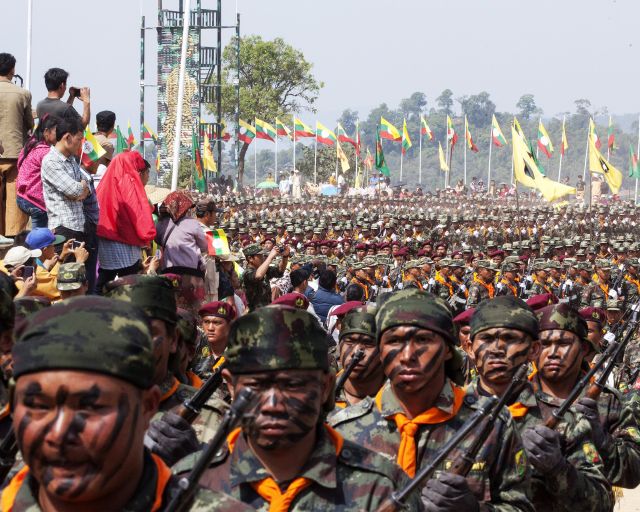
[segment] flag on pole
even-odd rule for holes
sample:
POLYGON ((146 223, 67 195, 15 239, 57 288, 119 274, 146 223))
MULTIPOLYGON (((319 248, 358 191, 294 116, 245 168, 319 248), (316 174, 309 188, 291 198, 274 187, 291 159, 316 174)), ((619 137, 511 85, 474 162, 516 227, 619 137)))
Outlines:
POLYGON ((370 152, 369 148, 367 148, 367 153, 365 159, 363 160, 363 164, 368 170, 372 170, 374 163, 374 159, 370 152))
POLYGON ((603 156, 597 148, 594 139, 589 135, 589 169, 592 173, 603 174, 606 182, 611 190, 613 194, 618 194, 621 188, 623 176, 621 172, 610 164, 603 156))
POLYGON ((127 142, 122 133, 118 125, 116 128, 116 143, 115 154, 118 154, 128 150, 129 148, 127 142))
POLYGON ((541 120, 539 120, 538 133, 538 138, 537 142, 538 146, 545 154, 550 159, 554 151, 554 148, 550 138, 541 120))
POLYGON ((563 119, 562 134, 561 149, 561 153, 564 157, 565 152, 567 151, 569 147, 566 135, 565 127, 565 123, 563 119))
POLYGON ((334 132, 328 128, 318 121, 316 121, 316 135, 318 142, 323 144, 332 146, 337 142, 337 138, 334 132))
POLYGON ((356 141, 355 150, 357 155, 360 156, 361 150, 361 140, 359 126, 359 122, 357 122, 356 125, 356 132, 355 137, 356 135, 356 141))
POLYGON ((283 123, 277 118, 276 119, 276 132, 277 136, 282 137, 287 137, 292 140, 292 137, 290 129, 283 123))
POLYGON ((240 119, 239 122, 239 127, 238 140, 248 145, 252 143, 252 142, 256 136, 256 128, 250 124, 240 119))
POLYGON ((613 129, 612 117, 610 116, 609 115, 608 136, 608 148, 611 153, 615 150, 615 137, 613 129))
POLYGON ((492 124, 491 133, 493 144, 498 147, 502 147, 508 144, 505 138, 497 120, 494 113, 492 117, 492 124))
POLYGON ((81 150, 82 160, 82 164, 86 169, 93 162, 98 161, 106 152, 91 132, 87 126, 84 131, 84 137, 81 150))
POLYGON ((276 129, 269 123, 259 119, 255 117, 255 123, 256 137, 260 139, 267 140, 273 142, 275 141, 276 133, 276 129))
POLYGON ((438 152, 439 158, 440 170, 444 172, 448 172, 449 171, 449 167, 446 161, 446 160, 443 149, 440 142, 438 142, 438 152))
POLYGON ((465 114, 465 134, 467 145, 470 150, 474 152, 478 152, 479 151, 472 138, 472 136, 470 132, 467 117, 465 114))
POLYGON ((135 138, 130 121, 128 123, 128 135, 126 141, 129 149, 130 149, 137 144, 137 140, 135 138))
POLYGON ((206 191, 206 185, 203 171, 202 162, 198 140, 195 130, 192 133, 192 158, 195 164, 194 183, 197 190, 202 193, 206 191))
POLYGON ((598 150, 601 148, 602 144, 596 132, 595 125, 595 124, 592 118, 590 118, 589 123, 589 139, 593 140, 593 142, 595 146, 598 150))
POLYGON ((230 255, 230 250, 226 234, 223 229, 214 229, 212 230, 205 231, 205 235, 207 242, 208 254, 212 256, 230 255))
POLYGON ((386 139, 398 142, 402 141, 402 136, 397 128, 391 123, 383 117, 381 116, 379 133, 380 137, 386 139))
POLYGON ((220 123, 220 139, 225 142, 227 142, 231 139, 231 135, 230 133, 226 131, 226 124, 223 120, 220 123))
POLYGON ((146 140, 152 140, 157 143, 157 136, 153 131, 148 125, 145 121, 143 124, 144 129, 143 134, 143 139, 146 140))
POLYGON ((337 158, 339 159, 343 173, 349 170, 351 168, 350 167, 347 155, 344 152, 338 140, 336 143, 337 158))
POLYGON ((434 137, 432 132, 426 121, 426 120, 422 115, 421 117, 421 135, 424 136, 424 135, 428 136, 429 141, 432 141, 434 137))
POLYGON ((294 118, 294 132, 295 138, 315 137, 315 131, 298 118, 294 118))
POLYGON ((217 173, 217 166, 213 154, 209 138, 207 133, 205 131, 204 135, 203 156, 203 166, 206 171, 210 172, 217 173))
POLYGON ((386 164, 382 146, 381 135, 381 128, 380 125, 377 129, 376 140, 375 166, 378 171, 384 175, 388 177, 390 176, 390 171, 386 164))
MULTIPOLYGON (((358 150, 357 141, 347 135, 346 131, 340 123, 338 123, 336 133, 339 142, 349 143, 353 146, 356 151, 358 150)), ((356 128, 356 138, 358 137, 356 128)))
POLYGON ((407 150, 412 146, 411 140, 408 133, 406 120, 405 118, 403 123, 402 142, 402 155, 406 154, 407 150))
POLYGON ((630 158, 629 169, 629 177, 637 179, 640 178, 640 171, 638 163, 638 157, 635 153, 631 144, 629 146, 629 154, 630 158))
POLYGON ((458 138, 454 128, 453 123, 449 115, 447 115, 447 140, 448 140, 451 147, 452 148, 454 147, 457 142, 458 138))

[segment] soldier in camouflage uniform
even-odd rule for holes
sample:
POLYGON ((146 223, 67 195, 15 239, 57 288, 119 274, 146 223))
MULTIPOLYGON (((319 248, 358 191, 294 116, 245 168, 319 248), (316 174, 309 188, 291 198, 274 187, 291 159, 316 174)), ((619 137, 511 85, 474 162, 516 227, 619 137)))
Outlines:
MULTIPOLYGON (((578 423, 575 414, 567 414, 563 422, 554 431, 543 425, 551 411, 548 404, 551 398, 541 391, 535 392, 531 383, 526 382, 516 398, 511 400, 509 407, 515 425, 522 436, 523 442, 532 471, 532 497, 536 510, 554 511, 577 510, 608 510, 611 505, 611 498, 599 464, 585 455, 596 452, 590 439, 590 425, 584 420, 578 423)), ((484 303, 476 309, 471 320, 471 356, 475 360, 479 378, 467 391, 478 396, 501 395, 506 391, 514 374, 520 366, 534 360, 540 352, 540 344, 537 339, 539 326, 534 312, 521 299, 505 296, 484 303)))
POLYGON ((534 263, 533 268, 533 275, 532 277, 533 281, 531 286, 527 292, 527 298, 529 298, 538 295, 549 293, 554 293, 548 283, 548 276, 547 272, 549 268, 549 262, 543 261, 534 263))
POLYGON ((612 265, 608 260, 598 259, 595 262, 596 275, 590 284, 584 288, 581 298, 580 307, 588 307, 605 308, 610 295, 610 289, 611 281, 610 277, 612 265))
POLYGON ((624 303, 627 307, 636 303, 640 295, 640 275, 638 271, 640 268, 640 260, 637 258, 632 258, 626 261, 626 272, 622 281, 622 294, 624 298, 624 303))
POLYGON ((519 288, 519 284, 516 279, 518 275, 518 264, 510 262, 506 262, 502 264, 501 271, 501 277, 496 286, 496 296, 510 295, 516 297, 518 296, 519 288))
MULTIPOLYGON (((160 390, 154 383, 154 357, 151 334, 144 313, 135 307, 102 297, 78 297, 34 314, 14 347, 16 389, 13 401, 13 419, 18 445, 26 463, 2 491, 2 510, 21 512, 60 509, 71 511, 102 510, 123 510, 144 512, 164 509, 178 487, 177 479, 160 459, 145 449, 143 442, 144 430, 159 404, 160 390)), ((188 511, 236 511, 250 509, 229 496, 200 488, 188 511)))
POLYGON ((247 265, 242 276, 241 282, 247 301, 249 310, 254 310, 262 306, 268 305, 271 301, 272 295, 269 281, 274 278, 278 278, 282 277, 288 263, 289 249, 287 246, 281 254, 277 246, 269 252, 264 251, 262 247, 258 244, 251 244, 243 249, 244 256, 247 260, 247 265), (277 255, 283 256, 278 267, 271 266, 271 263, 277 255))
MULTIPOLYGON (((417 290, 406 290, 394 294, 381 305, 376 316, 376 329, 383 367, 389 380, 375 397, 366 399, 337 413, 331 420, 331 424, 344 435, 398 463, 411 478, 430 461, 443 445, 449 441, 477 409, 480 400, 466 394, 452 379, 460 380, 461 357, 454 350, 454 329, 450 311, 442 300, 417 290)), ((502 413, 479 451, 473 469, 466 478, 448 473, 445 468, 476 440, 473 434, 467 436, 438 469, 442 471, 436 478, 428 481, 422 491, 422 499, 427 510, 453 511, 487 509, 496 510, 534 510, 527 497, 528 483, 526 459, 520 439, 509 416, 502 413)))
POLYGON ((469 294, 467 302, 467 307, 476 307, 484 300, 490 299, 495 297, 495 289, 494 284, 497 267, 493 261, 489 260, 481 260, 476 263, 477 269, 477 274, 473 279, 469 287, 469 294))
MULTIPOLYGON (((323 422, 323 412, 333 409, 334 377, 330 371, 325 334, 316 319, 309 312, 285 306, 269 306, 238 318, 232 326, 226 356, 228 363, 222 374, 235 393, 248 386, 258 393, 258 404, 252 421, 233 431, 228 437, 227 444, 215 458, 201 480, 204 486, 226 492, 261 511, 274 510, 320 510, 345 511, 376 510, 380 503, 392 493, 396 482, 402 481, 399 471, 378 455, 346 439, 323 422)), ((179 463, 174 469, 178 473, 190 469, 197 457, 192 455, 179 463)))

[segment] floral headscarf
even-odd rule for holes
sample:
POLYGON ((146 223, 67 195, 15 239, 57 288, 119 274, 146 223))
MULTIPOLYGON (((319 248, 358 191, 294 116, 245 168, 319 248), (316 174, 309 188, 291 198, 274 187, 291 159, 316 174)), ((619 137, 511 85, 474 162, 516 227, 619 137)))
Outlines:
POLYGON ((194 203, 184 192, 174 191, 167 196, 163 202, 163 205, 166 209, 174 223, 176 223, 186 214, 188 210, 194 206, 194 203))

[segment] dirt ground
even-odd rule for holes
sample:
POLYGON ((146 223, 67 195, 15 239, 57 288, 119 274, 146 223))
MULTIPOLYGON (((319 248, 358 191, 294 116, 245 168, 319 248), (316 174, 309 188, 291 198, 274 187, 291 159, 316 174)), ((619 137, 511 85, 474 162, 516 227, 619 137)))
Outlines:
POLYGON ((618 503, 615 509, 615 512, 640 512, 640 487, 635 489, 624 489, 622 499, 618 503))

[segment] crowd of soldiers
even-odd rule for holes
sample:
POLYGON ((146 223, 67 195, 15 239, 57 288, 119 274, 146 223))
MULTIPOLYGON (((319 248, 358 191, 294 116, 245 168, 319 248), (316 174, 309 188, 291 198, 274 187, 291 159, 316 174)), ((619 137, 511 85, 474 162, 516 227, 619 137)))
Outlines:
POLYGON ((104 297, 74 297, 50 306, 34 297, 17 297, 11 278, 0 273, 0 331, 4 408, 0 416, 0 467, 6 476, 0 501, 2 511, 69 510, 256 510, 276 512, 305 510, 548 511, 611 511, 621 493, 640 484, 640 414, 637 382, 640 365, 637 314, 640 309, 640 248, 635 206, 623 202, 589 209, 573 203, 554 207, 528 201, 426 196, 399 199, 321 198, 308 201, 217 199, 225 207, 216 227, 225 231, 232 254, 217 261, 219 271, 239 275, 237 294, 243 296, 246 309, 240 313, 232 297, 204 303, 194 312, 177 307, 178 276, 130 275, 107 283, 104 297), (312 307, 327 272, 335 275, 333 294, 340 298, 325 314, 312 307), (245 395, 251 397, 237 424, 229 425, 245 395), (197 474, 195 492, 184 494, 186 487, 197 474))

